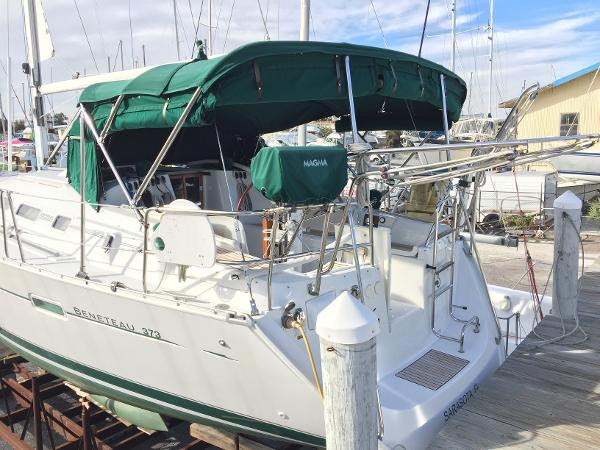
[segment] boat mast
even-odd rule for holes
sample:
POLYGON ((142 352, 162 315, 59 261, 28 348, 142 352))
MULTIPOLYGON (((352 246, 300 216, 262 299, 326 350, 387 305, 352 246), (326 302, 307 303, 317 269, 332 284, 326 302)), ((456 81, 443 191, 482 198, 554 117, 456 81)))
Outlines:
POLYGON ((451 13, 452 22, 451 35, 451 39, 452 43, 451 48, 451 71, 455 73, 455 66, 456 44, 456 0, 452 0, 451 13))
POLYGON ((212 54, 213 48, 212 27, 212 0, 208 0, 208 13, 209 19, 208 34, 209 32, 208 39, 208 43, 207 56, 211 56, 212 54))
POLYGON ((43 98, 40 92, 40 87, 42 83, 42 76, 40 62, 40 50, 39 46, 36 4, 36 0, 23 0, 24 12, 24 18, 26 22, 27 46, 27 51, 29 70, 31 99, 32 103, 32 117, 37 167, 41 167, 44 163, 48 151, 46 131, 44 125, 44 115, 43 98))
POLYGON ((492 71, 493 67, 493 42, 494 26, 493 22, 494 18, 494 0, 490 0, 490 21, 488 29, 489 49, 489 87, 488 106, 488 117, 492 118, 492 95, 493 73, 492 71))
POLYGON ((173 0, 173 9, 175 28, 176 49, 177 53, 177 61, 181 60, 180 59, 180 50, 179 33, 178 26, 177 13, 177 9, 176 0, 173 0))
MULTIPOLYGON (((310 6, 310 0, 300 0, 300 20, 301 18, 300 27, 300 41, 309 41, 309 28, 310 6)), ((306 125, 302 123, 298 128, 297 144, 300 146, 306 146, 306 125)))
POLYGON ((6 13, 7 49, 7 131, 6 135, 7 143, 7 168, 9 172, 12 172, 12 113, 11 74, 12 70, 11 67, 10 44, 10 27, 9 0, 6 3, 6 13))

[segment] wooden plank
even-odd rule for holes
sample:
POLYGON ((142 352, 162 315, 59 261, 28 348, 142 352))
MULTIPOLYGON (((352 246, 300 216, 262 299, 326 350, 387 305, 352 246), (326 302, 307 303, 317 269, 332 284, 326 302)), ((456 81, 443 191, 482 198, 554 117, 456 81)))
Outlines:
POLYGON ((7 426, 0 422, 0 438, 12 447, 13 450, 32 450, 29 446, 25 444, 25 442, 20 440, 18 434, 12 433, 11 428, 7 426))
POLYGON ((238 435, 238 444, 239 450, 273 450, 273 447, 271 447, 255 441, 249 438, 242 435, 238 435))
POLYGON ((196 423, 190 424, 190 435, 195 438, 209 443, 223 450, 238 450, 238 435, 235 433, 196 423))

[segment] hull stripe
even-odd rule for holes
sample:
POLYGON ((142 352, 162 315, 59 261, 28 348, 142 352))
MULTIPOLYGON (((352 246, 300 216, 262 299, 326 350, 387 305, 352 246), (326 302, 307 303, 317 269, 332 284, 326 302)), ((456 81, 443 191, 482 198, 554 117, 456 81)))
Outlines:
POLYGON ((270 436, 321 447, 325 447, 325 438, 259 420, 181 397, 124 379, 76 362, 39 347, 11 333, 4 328, 0 328, 0 340, 17 352, 49 371, 64 379, 96 393, 119 399, 139 407, 153 410, 157 412, 191 421, 202 422, 235 430, 270 436), (114 387, 110 388, 102 384, 87 379, 95 379, 114 387), (169 404, 187 411, 183 411, 169 407, 169 404), (152 400, 145 400, 139 396, 147 397, 152 400), (86 378, 76 375, 81 374, 86 378), (61 366, 67 369, 63 370, 61 366))

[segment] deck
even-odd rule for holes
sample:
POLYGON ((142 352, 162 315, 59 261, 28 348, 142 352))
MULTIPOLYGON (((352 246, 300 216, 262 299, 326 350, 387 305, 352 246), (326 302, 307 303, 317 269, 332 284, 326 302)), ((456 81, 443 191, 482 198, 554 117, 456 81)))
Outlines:
MULTIPOLYGON (((540 346, 535 342, 539 340, 532 332, 525 340, 509 357, 500 369, 482 385, 477 394, 456 415, 451 418, 430 448, 434 449, 465 448, 597 448, 600 444, 600 259, 596 259, 586 270, 581 286, 578 307, 581 325, 590 337, 582 344, 549 344, 540 346)), ((538 334, 545 337, 557 336, 562 332, 560 319, 548 315, 535 329, 538 334)), ((573 322, 567 322, 567 331, 572 328, 573 322)), ((566 342, 571 342, 575 339, 567 338, 566 342)))

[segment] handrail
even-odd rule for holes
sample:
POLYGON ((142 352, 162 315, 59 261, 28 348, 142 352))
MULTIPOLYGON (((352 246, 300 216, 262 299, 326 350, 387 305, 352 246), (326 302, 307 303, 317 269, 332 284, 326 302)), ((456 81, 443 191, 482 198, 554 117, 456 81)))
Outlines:
MULTIPOLYGON (((161 214, 166 212, 184 215, 221 216, 237 217, 242 216, 250 216, 273 217, 270 238, 270 252, 267 258, 235 260, 216 259, 217 263, 228 266, 241 266, 250 269, 254 266, 260 266, 261 270, 267 262, 268 266, 267 277, 267 296, 268 310, 272 310, 272 280, 274 268, 274 264, 318 255, 319 262, 316 279, 310 291, 314 295, 318 295, 322 275, 330 271, 334 264, 339 251, 354 251, 356 271, 361 270, 357 255, 358 248, 369 248, 372 256, 374 247, 373 242, 373 229, 369 227, 369 243, 357 243, 354 235, 352 245, 341 246, 341 238, 344 232, 343 226, 338 230, 333 248, 327 245, 331 216, 335 209, 342 209, 344 216, 343 224, 345 224, 351 202, 351 197, 344 204, 336 203, 324 204, 326 211, 324 224, 321 237, 321 245, 319 251, 308 251, 290 254, 291 245, 287 244, 282 255, 276 254, 275 250, 277 242, 277 231, 281 214, 292 209, 302 209, 307 210, 317 208, 321 205, 312 205, 292 208, 278 207, 261 211, 247 211, 233 212, 196 209, 195 210, 158 207, 151 207, 144 210, 142 222, 143 235, 142 254, 142 285, 144 293, 148 293, 147 279, 148 257, 151 253, 148 248, 148 235, 151 214, 161 214), (327 270, 323 270, 325 260, 330 254, 332 263, 327 270)), ((295 230, 292 239, 297 238, 297 230, 295 230)), ((360 273, 358 273, 359 285, 361 284, 360 273)), ((351 231, 354 231, 354 226, 351 222, 351 231)), ((301 223, 306 219, 303 215, 301 223)))
MULTIPOLYGON (((505 147, 526 146, 532 144, 563 141, 587 139, 600 139, 600 134, 591 134, 564 136, 559 136, 539 138, 520 139, 497 141, 473 142, 467 143, 424 145, 419 147, 419 152, 429 152, 427 151, 438 152, 444 150, 461 150, 485 148, 505 147)), ((403 153, 410 153, 414 151, 414 147, 400 147, 398 148, 388 148, 355 152, 348 152, 348 156, 358 156, 382 154, 403 153)))
POLYGON ((515 345, 519 346, 520 318, 520 312, 517 311, 510 315, 505 317, 496 317, 500 320, 505 320, 506 322, 505 348, 505 356, 508 356, 508 349, 510 334, 510 319, 515 318, 515 345))
MULTIPOLYGON (((470 243, 472 251, 472 254, 474 254, 479 270, 477 271, 478 275, 479 273, 484 285, 484 291, 487 298, 489 307, 495 322, 497 334, 496 343, 500 343, 502 336, 500 325, 494 308, 492 302, 489 292, 486 278, 482 268, 481 262, 474 236, 475 233, 473 225, 468 219, 466 222, 471 236, 470 243)), ((468 213, 464 204, 462 204, 462 208, 465 215, 465 217, 469 217, 468 213)))

